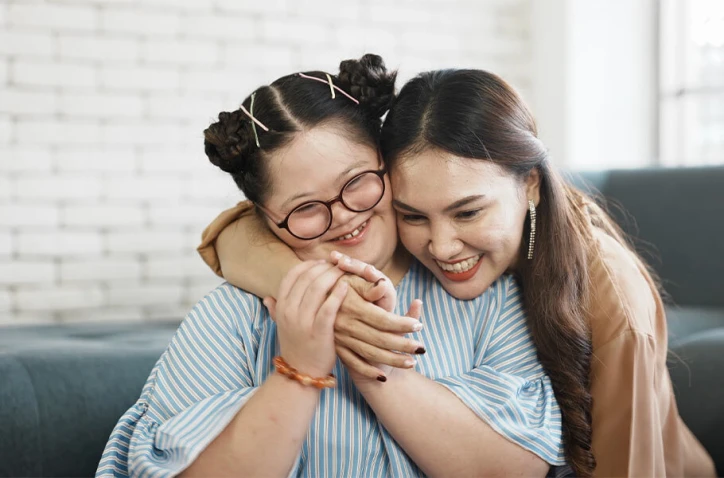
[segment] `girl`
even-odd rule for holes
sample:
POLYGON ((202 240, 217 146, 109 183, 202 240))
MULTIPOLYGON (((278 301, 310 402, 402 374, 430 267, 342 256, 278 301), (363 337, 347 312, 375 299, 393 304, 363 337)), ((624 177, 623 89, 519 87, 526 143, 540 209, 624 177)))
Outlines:
POLYGON ((97 475, 208 476, 299 476, 545 475, 550 465, 563 465, 560 413, 549 381, 536 357, 520 302, 519 289, 511 276, 505 275, 472 301, 458 301, 447 295, 432 274, 397 247, 395 221, 387 175, 377 155, 381 116, 393 98, 394 76, 387 73, 379 57, 367 56, 360 62, 345 62, 336 78, 320 71, 289 75, 253 92, 235 112, 223 113, 205 132, 206 153, 213 164, 230 173, 245 195, 256 204, 265 226, 304 261, 285 275, 274 299, 263 301, 226 283, 213 291, 191 310, 150 376, 138 402, 118 421, 98 468, 97 475), (371 325, 353 320, 346 322, 354 330, 343 337, 383 337, 378 344, 402 363, 394 371, 384 363, 377 364, 387 374, 370 378, 356 371, 349 358, 357 357, 367 343, 358 339, 341 344, 334 324, 348 289, 341 270, 323 260, 337 247, 376 268, 365 277, 379 279, 387 294, 366 291, 388 306, 391 292, 385 283, 398 283, 396 311, 413 302, 407 318, 383 311, 371 325), (415 318, 425 316, 425 327, 415 318))

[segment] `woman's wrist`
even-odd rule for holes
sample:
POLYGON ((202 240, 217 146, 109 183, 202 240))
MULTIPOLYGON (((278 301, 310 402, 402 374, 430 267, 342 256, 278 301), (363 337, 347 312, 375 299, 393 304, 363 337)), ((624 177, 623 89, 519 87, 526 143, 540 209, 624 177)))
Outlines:
POLYGON ((410 374, 418 374, 414 369, 403 369, 385 366, 375 365, 386 373, 384 381, 380 381, 355 373, 349 373, 356 387, 363 396, 369 394, 377 393, 386 387, 389 392, 390 386, 398 386, 409 378, 410 374))

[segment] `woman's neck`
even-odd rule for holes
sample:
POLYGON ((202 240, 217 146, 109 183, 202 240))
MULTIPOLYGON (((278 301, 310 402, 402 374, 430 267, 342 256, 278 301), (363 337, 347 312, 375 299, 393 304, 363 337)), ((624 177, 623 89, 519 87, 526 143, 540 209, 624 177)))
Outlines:
POLYGON ((390 260, 380 269, 392 282, 396 287, 408 271, 411 263, 411 254, 399 243, 390 260))

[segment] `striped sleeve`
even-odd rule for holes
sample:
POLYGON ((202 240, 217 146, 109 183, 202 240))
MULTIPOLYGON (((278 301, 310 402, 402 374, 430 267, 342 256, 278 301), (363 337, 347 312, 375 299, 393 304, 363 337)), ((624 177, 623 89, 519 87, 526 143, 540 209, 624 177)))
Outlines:
POLYGON ((562 436, 561 414, 550 381, 537 358, 537 352, 530 336, 518 286, 510 275, 497 280, 485 293, 489 295, 483 309, 484 321, 474 368, 461 376, 445 377, 436 380, 450 390, 483 420, 504 437, 537 455, 551 465, 561 466, 565 464, 562 436))
POLYGON ((251 345, 251 324, 261 311, 257 300, 228 285, 222 285, 203 299, 190 311, 151 374, 139 400, 120 420, 113 431, 102 457, 96 476, 111 476, 168 477, 177 475, 188 467, 199 455, 229 424, 256 389, 253 383, 254 353, 246 353, 251 345))

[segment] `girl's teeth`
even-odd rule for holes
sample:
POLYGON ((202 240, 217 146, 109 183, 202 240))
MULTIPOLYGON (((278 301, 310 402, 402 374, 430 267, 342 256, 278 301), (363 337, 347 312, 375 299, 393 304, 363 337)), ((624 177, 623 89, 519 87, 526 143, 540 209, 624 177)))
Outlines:
POLYGON ((336 239, 334 239, 338 241, 350 239, 359 235, 360 231, 365 227, 367 223, 365 221, 364 223, 351 233, 340 237, 336 239))
POLYGON ((454 264, 444 263, 445 262, 436 261, 439 266, 444 270, 448 272, 460 273, 465 272, 473 267, 479 261, 480 255, 473 257, 468 259, 454 264))

